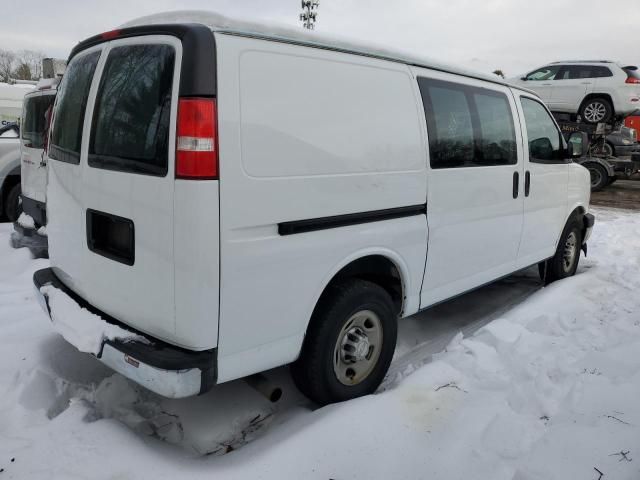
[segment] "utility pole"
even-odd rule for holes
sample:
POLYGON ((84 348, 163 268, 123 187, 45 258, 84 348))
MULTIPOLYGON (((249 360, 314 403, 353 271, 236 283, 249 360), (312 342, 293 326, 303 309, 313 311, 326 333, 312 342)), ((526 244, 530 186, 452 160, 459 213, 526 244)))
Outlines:
POLYGON ((319 4, 319 0, 302 0, 302 12, 300 15, 300 19, 303 23, 303 27, 310 30, 314 29, 317 17, 317 11, 319 4))

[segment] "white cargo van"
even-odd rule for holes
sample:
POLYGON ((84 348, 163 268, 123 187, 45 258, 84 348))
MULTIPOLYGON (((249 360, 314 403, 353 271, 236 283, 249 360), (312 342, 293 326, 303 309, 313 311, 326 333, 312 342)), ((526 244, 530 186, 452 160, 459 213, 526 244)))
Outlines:
POLYGON ((110 367, 163 396, 184 397, 204 392, 215 385, 289 363, 298 388, 321 405, 375 392, 395 352, 396 320, 537 263, 547 282, 572 276, 595 221, 589 210, 590 182, 588 171, 571 161, 572 149, 580 147, 580 137, 568 148, 551 114, 535 94, 486 77, 399 55, 303 36, 296 32, 262 33, 206 15, 178 14, 168 24, 160 17, 88 39, 74 49, 56 101, 50 139, 47 208, 51 268, 38 271, 33 278, 55 327, 79 348, 92 352, 110 367), (98 337, 91 340, 87 348, 87 331, 98 337), (82 316, 78 306, 95 314, 82 316))

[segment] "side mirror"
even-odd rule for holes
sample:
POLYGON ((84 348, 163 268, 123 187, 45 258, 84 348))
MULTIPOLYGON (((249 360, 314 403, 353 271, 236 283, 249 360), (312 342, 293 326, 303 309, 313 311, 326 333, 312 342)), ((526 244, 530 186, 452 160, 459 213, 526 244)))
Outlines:
POLYGON ((586 132, 575 132, 570 135, 568 140, 567 153, 570 158, 577 158, 585 156, 588 151, 589 143, 589 138, 586 132))
POLYGON ((520 78, 520 80, 525 81, 527 81, 527 77, 525 76, 524 76, 520 78))

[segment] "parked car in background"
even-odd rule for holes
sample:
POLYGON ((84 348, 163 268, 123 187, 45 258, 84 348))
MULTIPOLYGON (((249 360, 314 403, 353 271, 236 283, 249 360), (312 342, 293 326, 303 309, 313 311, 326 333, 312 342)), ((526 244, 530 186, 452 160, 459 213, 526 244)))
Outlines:
POLYGON ((28 93, 34 90, 32 85, 9 85, 5 83, 0 83, 0 219, 15 222, 21 213, 20 192, 20 141, 19 120, 21 115, 24 97, 28 93))
POLYGON ((588 170, 569 161, 575 153, 566 144, 550 112, 536 95, 491 76, 479 76, 445 66, 291 30, 261 32, 213 14, 184 12, 146 18, 127 28, 92 37, 75 47, 58 92, 50 136, 47 197, 50 267, 34 273, 34 282, 53 324, 71 343, 144 387, 171 398, 198 395, 215 385, 293 362, 292 375, 300 390, 321 405, 373 393, 383 380, 395 351, 397 320, 534 264, 546 283, 574 275, 595 220, 589 212, 590 186, 588 170))
POLYGON ((25 95, 34 89, 32 85, 11 85, 4 83, 0 83, 0 128, 12 123, 18 123, 22 109, 22 103, 25 95))
POLYGON ((21 212, 20 197, 20 130, 17 123, 9 123, 0 128, 0 221, 3 219, 13 222, 17 220, 21 212))
POLYGON ((636 66, 626 66, 610 61, 565 61, 553 63, 537 69, 520 78, 511 79, 513 82, 536 92, 553 112, 579 114, 584 121, 593 124, 610 122, 615 117, 625 117, 640 108, 640 75, 636 66))

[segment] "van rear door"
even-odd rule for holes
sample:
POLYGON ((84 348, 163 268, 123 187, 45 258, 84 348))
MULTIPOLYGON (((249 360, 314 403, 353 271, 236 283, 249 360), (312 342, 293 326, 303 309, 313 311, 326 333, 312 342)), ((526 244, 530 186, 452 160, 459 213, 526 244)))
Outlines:
MULTIPOLYGON (((50 255, 54 271, 64 283, 97 309, 138 330, 175 345, 196 350, 214 347, 217 342, 217 289, 212 296, 216 305, 205 328, 179 328, 176 324, 176 297, 174 277, 174 219, 176 126, 181 84, 181 72, 183 45, 179 35, 154 34, 143 29, 128 29, 103 35, 109 42, 93 39, 98 45, 79 53, 70 63, 60 88, 52 133, 48 212, 49 216, 50 255), (75 116, 84 114, 86 104, 86 113, 79 126, 75 116)), ((212 248, 216 253, 216 262, 211 266, 217 276, 217 237, 212 248)), ((212 219, 217 224, 217 202, 211 207, 212 219)), ((174 30, 185 33, 186 29, 176 25, 174 30)), ((177 241, 185 243, 184 236, 180 234, 177 241)), ((153 27, 154 32, 162 31, 161 27, 153 27)))
POLYGON ((47 177, 46 164, 44 157, 45 138, 47 133, 49 116, 55 99, 55 90, 49 90, 30 94, 25 98, 21 128, 21 180, 22 196, 38 202, 46 202, 46 187, 47 177))

